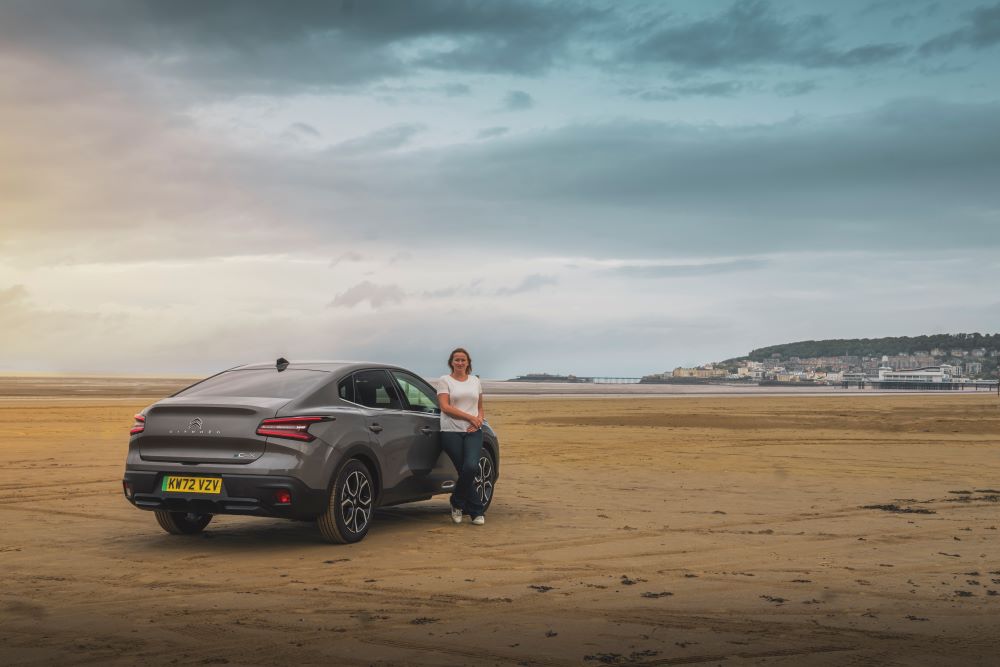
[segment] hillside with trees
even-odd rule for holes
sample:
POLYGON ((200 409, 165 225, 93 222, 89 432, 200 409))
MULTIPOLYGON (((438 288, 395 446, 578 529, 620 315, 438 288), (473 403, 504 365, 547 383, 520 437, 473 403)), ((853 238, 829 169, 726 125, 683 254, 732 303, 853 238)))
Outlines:
POLYGON ((753 350, 745 358, 755 361, 761 361, 778 355, 783 359, 794 357, 804 358, 842 356, 879 357, 885 355, 913 354, 919 352, 928 352, 934 349, 971 351, 975 349, 1000 350, 1000 334, 959 333, 957 334, 939 334, 910 337, 906 336, 881 338, 813 340, 795 342, 764 347, 753 350))

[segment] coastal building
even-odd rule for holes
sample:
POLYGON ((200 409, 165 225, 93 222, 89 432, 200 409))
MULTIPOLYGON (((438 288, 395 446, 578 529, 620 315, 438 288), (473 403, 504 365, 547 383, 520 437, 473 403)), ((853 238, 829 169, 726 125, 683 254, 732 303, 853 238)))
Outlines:
POLYGON ((704 379, 711 378, 725 378, 728 372, 724 369, 717 369, 713 367, 709 368, 684 368, 678 367, 673 370, 672 375, 675 378, 700 378, 704 379))
POLYGON ((931 383, 944 383, 951 382, 957 379, 959 369, 951 365, 942 364, 942 365, 903 371, 896 371, 888 367, 878 368, 878 381, 883 382, 931 383))

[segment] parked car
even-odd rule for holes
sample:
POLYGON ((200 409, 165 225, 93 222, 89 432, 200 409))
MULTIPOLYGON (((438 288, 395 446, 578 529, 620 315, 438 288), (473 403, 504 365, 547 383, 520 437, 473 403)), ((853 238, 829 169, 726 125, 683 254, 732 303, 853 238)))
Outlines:
MULTIPOLYGON (((453 490, 458 474, 439 444, 439 408, 435 390, 418 375, 403 368, 383 364, 346 362, 289 362, 280 358, 276 364, 249 364, 221 372, 157 402, 134 416, 123 482, 125 497, 138 508, 153 511, 160 526, 171 534, 199 534, 217 513, 316 520, 323 537, 336 544, 361 541, 369 530, 375 508, 426 499, 453 490)), ((475 489, 486 506, 491 503, 499 472, 499 443, 494 431, 484 424, 484 445, 475 489)))

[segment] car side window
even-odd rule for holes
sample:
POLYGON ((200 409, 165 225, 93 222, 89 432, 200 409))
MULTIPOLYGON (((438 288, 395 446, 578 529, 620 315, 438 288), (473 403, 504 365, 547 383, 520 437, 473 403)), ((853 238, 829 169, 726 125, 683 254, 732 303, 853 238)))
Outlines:
POLYGON ((386 370, 368 370, 354 373, 354 386, 355 402, 367 407, 386 409, 402 409, 402 404, 390 377, 386 370))
POLYGON ((390 371, 398 384, 409 409, 415 411, 436 414, 440 412, 435 393, 431 387, 421 380, 410 374, 400 371, 390 371))
POLYGON ((353 375, 341 380, 338 385, 338 394, 341 399, 352 402, 356 402, 355 397, 353 375))

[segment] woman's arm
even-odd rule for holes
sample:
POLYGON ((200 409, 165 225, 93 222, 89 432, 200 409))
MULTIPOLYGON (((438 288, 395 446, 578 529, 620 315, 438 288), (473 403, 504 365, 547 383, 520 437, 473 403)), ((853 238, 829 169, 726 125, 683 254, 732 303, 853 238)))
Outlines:
POLYGON ((478 428, 482 425, 482 421, 481 417, 471 415, 455 407, 450 404, 450 394, 446 393, 439 393, 438 398, 442 412, 454 418, 468 421, 478 428))
POLYGON ((473 432, 480 429, 485 421, 484 413, 483 398, 483 394, 480 392, 478 402, 478 412, 477 416, 478 424, 474 424, 469 427, 468 431, 473 432))

